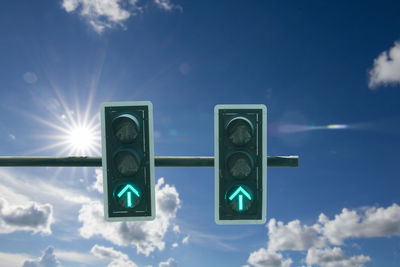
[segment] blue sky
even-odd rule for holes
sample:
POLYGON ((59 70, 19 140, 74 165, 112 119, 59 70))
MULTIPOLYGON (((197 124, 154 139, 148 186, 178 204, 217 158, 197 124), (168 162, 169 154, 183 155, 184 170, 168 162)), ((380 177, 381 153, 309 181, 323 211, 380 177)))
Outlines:
POLYGON ((268 110, 267 155, 300 155, 300 168, 268 168, 267 221, 265 225, 217 226, 214 221, 214 168, 155 168, 157 204, 169 198, 170 206, 164 210, 158 204, 157 217, 153 222, 107 223, 103 220, 102 172, 100 168, 0 168, 0 259, 4 266, 178 266, 265 266, 273 267, 318 266, 326 267, 375 266, 400 266, 400 169, 398 151, 400 147, 400 25, 398 1, 301 1, 275 2, 258 1, 100 0, 42 0, 38 1, 1 1, 0 6, 0 119, 1 155, 41 156, 100 155, 100 103, 108 101, 152 101, 154 109, 155 156, 212 156, 214 151, 213 109, 216 104, 265 104, 268 110))

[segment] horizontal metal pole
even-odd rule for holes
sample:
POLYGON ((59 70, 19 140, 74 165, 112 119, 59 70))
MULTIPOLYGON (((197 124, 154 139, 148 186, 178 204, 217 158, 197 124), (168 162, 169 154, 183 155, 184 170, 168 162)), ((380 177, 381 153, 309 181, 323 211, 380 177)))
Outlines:
MULTIPOLYGON (((0 166, 7 166, 34 167, 32 166, 43 167, 98 167, 102 166, 102 157, 59 157, 37 156, 26 157, 22 156, 0 156, 0 166)), ((214 157, 212 156, 205 157, 193 156, 155 156, 155 167, 214 167, 214 157)), ((299 156, 267 156, 267 167, 298 167, 299 156)))

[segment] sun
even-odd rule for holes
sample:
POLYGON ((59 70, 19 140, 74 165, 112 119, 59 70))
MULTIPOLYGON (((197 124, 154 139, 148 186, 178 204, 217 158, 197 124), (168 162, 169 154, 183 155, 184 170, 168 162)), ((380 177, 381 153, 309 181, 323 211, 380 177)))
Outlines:
POLYGON ((65 136, 66 140, 69 144, 70 150, 70 154, 86 155, 91 154, 91 152, 96 150, 97 142, 96 130, 93 126, 92 128, 87 125, 83 125, 72 128, 68 130, 68 134, 65 136))
POLYGON ((100 119, 99 114, 91 114, 91 107, 92 97, 89 98, 85 111, 81 113, 78 103, 74 109, 67 105, 66 101, 58 94, 58 98, 53 100, 47 105, 49 113, 47 118, 37 116, 31 113, 26 113, 29 117, 46 126, 52 128, 52 133, 36 136, 38 138, 48 140, 48 144, 32 151, 27 151, 27 154, 36 154, 40 152, 51 151, 57 150, 57 156, 101 156, 101 142, 100 119))

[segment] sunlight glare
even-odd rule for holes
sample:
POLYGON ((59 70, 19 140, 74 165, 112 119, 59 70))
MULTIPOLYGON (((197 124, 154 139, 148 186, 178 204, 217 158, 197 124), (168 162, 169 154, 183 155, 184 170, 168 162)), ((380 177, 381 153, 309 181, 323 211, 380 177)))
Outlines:
POLYGON ((82 127, 77 127, 71 130, 68 135, 67 139, 72 149, 79 152, 86 152, 94 145, 96 137, 94 131, 88 127, 80 126, 82 127))

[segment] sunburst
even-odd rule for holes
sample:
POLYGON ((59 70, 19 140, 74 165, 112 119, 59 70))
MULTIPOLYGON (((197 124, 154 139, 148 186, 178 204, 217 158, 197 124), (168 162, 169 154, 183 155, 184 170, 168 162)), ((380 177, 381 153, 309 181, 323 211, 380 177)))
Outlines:
POLYGON ((58 102, 62 108, 61 111, 49 110, 52 114, 54 119, 52 120, 43 118, 33 114, 27 113, 28 116, 40 123, 51 128, 56 131, 50 135, 45 135, 35 136, 38 138, 48 139, 50 144, 46 146, 28 152, 25 154, 32 154, 57 149, 57 156, 97 156, 101 155, 100 123, 98 119, 98 115, 89 116, 91 100, 86 106, 87 108, 84 114, 81 115, 78 104, 75 110, 68 107, 64 100, 58 96, 57 104, 58 102))
MULTIPOLYGON (((44 131, 49 132, 52 130, 49 134, 34 135, 33 137, 38 139, 47 140, 47 145, 41 147, 24 153, 26 155, 39 155, 48 152, 55 151, 57 156, 101 156, 101 143, 100 118, 99 113, 95 114, 91 114, 91 106, 94 94, 94 90, 90 91, 89 96, 85 105, 85 111, 81 114, 78 101, 75 101, 75 107, 70 107, 57 89, 53 88, 57 97, 52 99, 48 99, 47 103, 43 103, 48 112, 46 117, 36 115, 31 112, 27 112, 22 110, 17 110, 20 112, 45 126, 44 131)), ((87 169, 85 166, 82 170, 85 181, 88 182, 87 169)), ((52 178, 56 179, 64 167, 59 167, 52 178)), ((77 167, 72 168, 71 176, 74 177, 77 167)))

